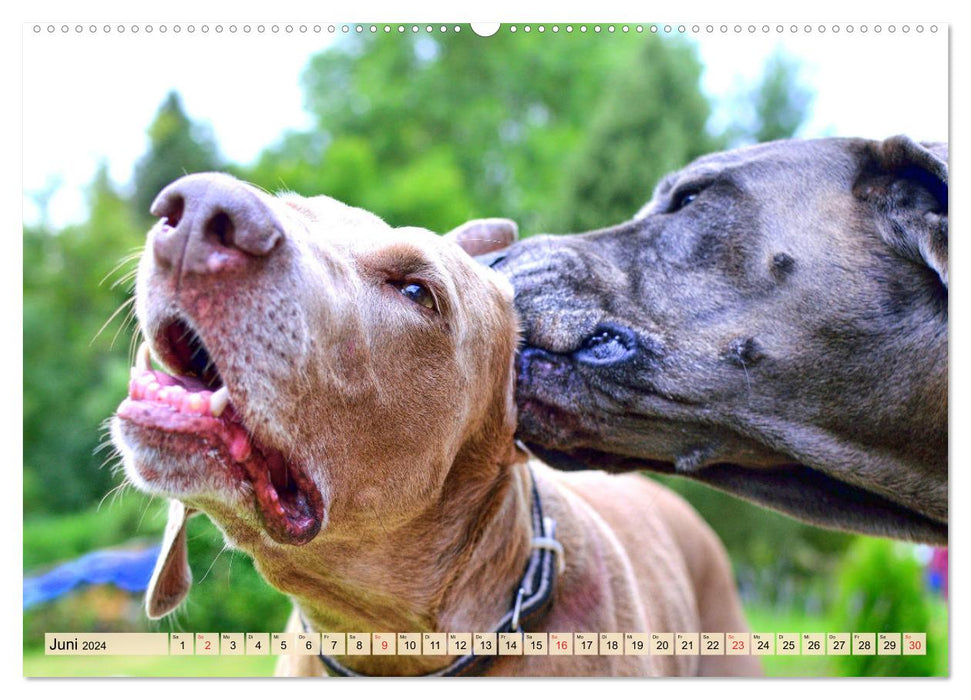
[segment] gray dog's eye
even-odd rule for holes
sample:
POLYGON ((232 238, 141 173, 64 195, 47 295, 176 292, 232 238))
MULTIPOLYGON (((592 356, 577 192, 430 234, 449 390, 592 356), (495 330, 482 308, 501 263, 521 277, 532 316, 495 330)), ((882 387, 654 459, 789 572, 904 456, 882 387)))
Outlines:
POLYGON ((406 282, 396 285, 401 293, 413 302, 417 304, 432 310, 436 310, 436 305, 434 296, 427 287, 421 284, 413 282, 406 282))
POLYGON ((692 188, 677 193, 672 198, 672 205, 668 213, 674 213, 684 208, 696 199, 700 193, 700 189, 696 189, 692 188))

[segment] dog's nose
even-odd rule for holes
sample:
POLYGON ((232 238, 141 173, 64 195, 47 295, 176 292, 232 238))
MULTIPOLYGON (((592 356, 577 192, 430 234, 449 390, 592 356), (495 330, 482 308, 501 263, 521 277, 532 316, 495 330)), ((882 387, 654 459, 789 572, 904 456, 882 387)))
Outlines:
POLYGON ((160 266, 176 269, 182 273, 213 274, 232 269, 241 269, 271 254, 283 239, 283 228, 272 211, 253 190, 231 176, 215 173, 205 173, 182 177, 166 187, 151 205, 151 215, 164 219, 154 233, 153 251, 160 266))

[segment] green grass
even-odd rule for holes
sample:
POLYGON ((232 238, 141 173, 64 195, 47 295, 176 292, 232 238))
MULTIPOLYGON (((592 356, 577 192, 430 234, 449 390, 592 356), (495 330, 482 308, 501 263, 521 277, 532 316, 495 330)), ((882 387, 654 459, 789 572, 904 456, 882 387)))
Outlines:
POLYGON ((47 656, 40 652, 25 652, 23 660, 23 676, 28 677, 101 677, 120 676, 145 677, 272 677, 277 658, 273 656, 189 656, 185 657, 171 656, 90 656, 86 657, 66 656, 47 656))

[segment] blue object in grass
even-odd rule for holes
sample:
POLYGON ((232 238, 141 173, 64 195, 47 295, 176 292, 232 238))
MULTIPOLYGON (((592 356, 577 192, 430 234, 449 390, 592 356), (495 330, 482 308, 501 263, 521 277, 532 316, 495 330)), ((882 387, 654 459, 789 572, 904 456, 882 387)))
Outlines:
POLYGON ((84 584, 112 584, 125 591, 134 592, 144 591, 147 587, 161 547, 157 546, 146 549, 132 550, 109 549, 91 552, 75 560, 57 566, 42 574, 24 578, 23 599, 23 610, 28 609, 36 605, 56 599, 84 584))

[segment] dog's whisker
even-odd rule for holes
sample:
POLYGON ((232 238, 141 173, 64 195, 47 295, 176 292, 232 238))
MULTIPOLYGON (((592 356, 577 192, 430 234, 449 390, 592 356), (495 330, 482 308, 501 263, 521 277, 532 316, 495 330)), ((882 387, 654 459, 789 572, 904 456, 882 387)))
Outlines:
POLYGON ((101 327, 90 341, 89 346, 93 345, 94 343, 101 334, 121 312, 127 309, 130 305, 134 304, 135 299, 132 297, 121 304, 110 316, 101 327))
POLYGON ((744 361, 741 357, 737 357, 738 361, 743 370, 744 375, 746 380, 747 388, 747 394, 750 398, 752 394, 752 388, 748 370, 746 365, 744 361))
POLYGON ((142 339, 141 333, 136 331, 137 332, 131 334, 129 339, 128 362, 130 366, 134 366, 137 355, 142 339))
POLYGON ((227 568, 227 586, 231 585, 232 579, 232 572, 235 559, 236 550, 230 546, 230 557, 229 564, 227 568))
POLYGON ((102 285, 115 273, 126 265, 139 260, 142 256, 144 246, 142 246, 137 249, 122 257, 118 263, 100 280, 98 286, 102 285))
MULTIPOLYGON (((137 276, 138 272, 137 268, 126 273, 117 280, 111 285, 110 289, 115 289, 125 284, 133 281, 137 276)), ((132 291, 130 288, 128 292, 132 291)))
MULTIPOLYGON (((114 448, 109 436, 104 439, 93 449, 93 454, 96 455, 108 449, 114 448)), ((110 457, 117 456, 111 453, 110 457)))
POLYGON ((219 557, 228 550, 230 549, 230 545, 228 543, 224 543, 224 545, 220 551, 216 554, 206 571, 200 579, 199 583, 205 581, 219 557))
MULTIPOLYGON (((282 177, 278 177, 280 188, 280 192, 284 193, 288 193, 292 192, 292 189, 288 187, 282 177)), ((269 195, 273 196, 273 193, 268 190, 257 185, 258 189, 269 195)))
MULTIPOLYGON (((145 505, 142 510, 137 527, 140 530, 145 517, 155 502, 157 498, 154 494, 150 494, 148 502, 145 505)), ((134 484, 131 485, 134 487, 134 484)))
POLYGON ((96 509, 96 511, 100 511, 102 506, 110 499, 109 508, 113 505, 119 495, 125 491, 126 487, 130 485, 127 481, 123 481, 123 482, 110 489, 100 500, 96 509))
POLYGON ((122 322, 113 336, 109 347, 113 348, 120 334, 128 329, 135 319, 135 312, 134 305, 131 305, 122 322))

